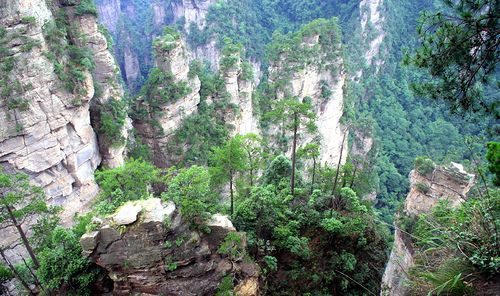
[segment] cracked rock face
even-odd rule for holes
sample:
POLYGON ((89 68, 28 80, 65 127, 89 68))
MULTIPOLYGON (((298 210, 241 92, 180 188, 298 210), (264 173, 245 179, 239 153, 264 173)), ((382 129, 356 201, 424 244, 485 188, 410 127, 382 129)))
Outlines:
MULTIPOLYGON (((49 203, 63 206, 62 218, 65 223, 70 222, 75 213, 85 211, 92 198, 96 196, 98 189, 94 179, 94 172, 100 163, 113 167, 121 165, 124 159, 124 147, 115 148, 107 147, 99 142, 91 121, 92 106, 102 104, 111 98, 122 99, 123 90, 116 80, 117 67, 109 51, 104 36, 98 31, 95 17, 88 15, 77 16, 72 13, 73 6, 65 6, 62 0, 60 8, 66 10, 72 29, 85 38, 76 38, 72 40, 77 47, 90 49, 95 66, 92 73, 83 72, 84 80, 78 87, 77 94, 69 92, 55 73, 54 63, 47 58, 47 54, 50 50, 48 40, 44 35, 42 28, 45 23, 54 20, 53 13, 45 0, 14 0, 0 2, 0 26, 6 30, 6 43, 2 45, 10 50, 8 57, 13 59, 14 63, 13 69, 7 74, 7 86, 18 83, 21 89, 15 95, 25 101, 27 106, 22 108, 12 108, 7 102, 10 98, 0 99, 0 166, 9 171, 22 171, 28 174, 36 185, 41 186, 46 193, 49 203), (96 99, 94 85, 99 86, 103 98, 96 99), (31 43, 37 45, 26 50, 26 45, 31 43), (31 23, 21 20, 32 19, 31 23)), ((128 136, 124 127, 123 136, 128 136)), ((0 86, 0 91, 4 90, 5 86, 0 86)), ((54 0, 54 5, 60 4, 54 0)))
MULTIPOLYGON (((342 70, 343 64, 342 59, 330 60, 326 57, 326 51, 330 50, 325 49, 320 56, 317 56, 314 61, 302 66, 300 70, 292 73, 291 78, 285 89, 290 92, 289 96, 300 98, 310 97, 312 99, 313 111, 317 116, 316 121, 321 142, 319 162, 332 165, 337 163, 340 156, 340 151, 344 145, 342 163, 345 163, 347 148, 347 141, 343 142, 344 134, 348 132, 341 122, 344 109, 344 96, 343 89, 345 81, 345 74, 340 70, 335 72, 327 69, 328 66, 332 66, 342 70), (324 98, 322 94, 322 88, 327 87, 330 91, 329 97, 324 98)), ((289 61, 285 55, 282 55, 279 61, 271 65, 269 72, 269 78, 271 84, 276 81, 286 74, 288 68, 297 64, 292 61, 289 61)), ((303 48, 311 48, 319 45, 320 35, 305 36, 302 45, 303 48)), ((305 131, 299 133, 304 135, 299 140, 298 146, 304 145, 313 140, 313 136, 305 131)), ((282 99, 286 96, 282 90, 278 90, 276 98, 282 99)), ((291 147, 288 153, 291 154, 291 147)))
POLYGON ((53 63, 46 58, 44 53, 49 49, 42 32, 42 25, 54 17, 44 1, 13 0, 15 1, 2 1, 0 9, 1 14, 0 25, 10 33, 21 32, 21 34, 39 42, 40 46, 27 51, 20 50, 21 43, 14 40, 7 44, 13 54, 15 65, 9 76, 9 80, 18 82, 25 87, 22 97, 30 104, 25 110, 11 109, 7 106, 5 100, 0 100, 0 165, 9 170, 19 170, 27 173, 37 185, 43 187, 51 203, 64 205, 63 219, 69 220, 75 212, 80 211, 97 194, 97 186, 94 181, 93 173, 101 161, 97 139, 90 122, 89 103, 94 93, 91 73, 85 73, 86 80, 83 85, 86 95, 80 96, 67 92, 54 72, 53 63), (20 22, 21 17, 34 17, 36 22, 29 26, 20 22))
POLYGON ((114 282, 113 295, 128 295, 142 293, 153 295, 214 295, 222 278, 227 275, 231 275, 238 279, 236 286, 236 295, 249 296, 258 294, 258 270, 255 264, 231 260, 217 251, 227 234, 236 231, 226 216, 215 215, 213 220, 206 225, 212 230, 208 233, 190 229, 172 203, 163 203, 156 198, 146 200, 136 201, 124 205, 108 220, 101 225, 98 230, 85 234, 80 241, 85 255, 108 271, 110 277, 114 282))
POLYGON ((161 126, 163 131, 162 135, 155 133, 151 125, 148 122, 134 121, 134 125, 138 133, 142 137, 143 141, 149 145, 154 153, 154 161, 157 166, 163 167, 168 165, 170 161, 170 157, 167 152, 169 142, 176 129, 180 127, 184 118, 198 111, 198 105, 200 102, 200 94, 201 82, 197 76, 192 77, 188 77, 189 69, 189 55, 184 41, 182 39, 175 41, 175 47, 167 51, 158 50, 156 57, 156 64, 158 68, 167 73, 171 73, 177 83, 185 81, 191 92, 184 97, 166 104, 162 108, 161 116, 156 118, 161 126))
MULTIPOLYGON (((467 173, 461 164, 452 163, 448 166, 438 166, 429 175, 423 175, 415 170, 411 171, 410 176, 410 191, 405 201, 404 212, 399 214, 414 217, 421 214, 430 213, 436 204, 441 200, 448 200, 451 207, 457 207, 466 199, 466 195, 475 183, 476 180, 475 175, 467 173)), ((406 279, 406 274, 413 265, 413 248, 411 240, 405 239, 405 234, 397 228, 394 235, 394 245, 382 279, 382 291, 381 295, 388 296, 402 296, 407 294, 404 283, 406 279)))
POLYGON ((254 115, 254 111, 252 101, 252 95, 255 87, 253 78, 249 77, 245 79, 243 76, 242 62, 240 53, 232 53, 236 58, 236 63, 224 71, 223 75, 226 90, 230 97, 230 102, 238 107, 239 111, 237 115, 232 114, 228 114, 228 121, 236 128, 232 131, 233 135, 237 134, 244 135, 249 133, 260 134, 258 123, 258 119, 254 115))
POLYGON ((429 213, 432 209, 440 200, 445 199, 449 201, 451 207, 456 207, 465 200, 466 195, 475 183, 475 175, 465 172, 462 165, 455 163, 451 163, 451 165, 446 167, 437 167, 430 175, 426 176, 421 175, 415 170, 410 173, 410 178, 411 188, 405 202, 405 213, 411 216, 415 216, 424 213, 429 213), (417 184, 423 184, 429 188, 427 192, 422 192, 417 186, 417 184))

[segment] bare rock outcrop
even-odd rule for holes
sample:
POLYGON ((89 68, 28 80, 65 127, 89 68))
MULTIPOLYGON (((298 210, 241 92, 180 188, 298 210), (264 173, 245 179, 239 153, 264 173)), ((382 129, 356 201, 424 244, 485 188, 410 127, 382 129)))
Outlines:
MULTIPOLYGON (((279 84, 283 77, 289 77, 284 87, 277 88, 276 99, 280 100, 287 97, 294 97, 300 99, 308 97, 312 100, 313 112, 317 115, 316 122, 321 144, 320 156, 319 161, 322 163, 337 164, 343 146, 346 154, 347 150, 347 141, 343 141, 344 135, 349 132, 341 122, 344 110, 344 96, 343 89, 345 81, 345 75, 343 71, 343 62, 340 54, 341 50, 340 43, 332 44, 327 47, 320 43, 320 34, 304 34, 301 46, 291 49, 292 51, 301 52, 317 51, 317 55, 310 57, 306 60, 298 61, 289 56, 293 55, 284 51, 271 66, 269 72, 269 84, 279 84)), ((304 131, 300 133, 299 146, 312 141, 314 136, 304 131)), ((344 154, 342 164, 346 159, 344 154)))
POLYGON ((233 135, 239 134, 244 135, 249 133, 260 134, 260 131, 258 125, 258 120, 255 116, 252 101, 252 95, 255 87, 252 66, 249 62, 242 61, 241 55, 241 51, 237 51, 227 54, 227 58, 235 61, 231 66, 220 69, 225 82, 225 88, 229 98, 229 102, 237 107, 238 111, 237 114, 228 114, 228 121, 234 126, 233 135))
MULTIPOLYGON (((108 47, 108 43, 104 35, 99 31, 96 17, 92 15, 86 14, 81 16, 76 15, 72 16, 71 23, 76 24, 80 32, 85 38, 78 39, 78 46, 89 48, 92 53, 94 65, 93 75, 94 83, 99 89, 99 93, 95 93, 94 100, 92 101, 93 123, 94 127, 98 129, 101 124, 100 111, 104 112, 112 111, 102 106, 112 104, 111 100, 122 101, 124 98, 124 92, 123 87, 119 81, 120 71, 108 47)), ((99 146, 102 158, 103 165, 112 168, 117 167, 123 164, 125 160, 126 153, 125 149, 128 136, 128 132, 131 127, 131 123, 130 118, 126 117, 120 131, 121 143, 108 143, 105 136, 98 133, 99 141, 99 146)))
MULTIPOLYGON (((434 206, 441 200, 448 200, 451 207, 456 207, 466 199, 466 195, 475 183, 475 175, 467 173, 461 164, 452 163, 448 166, 438 166, 431 172, 425 175, 420 173, 416 170, 411 171, 410 176, 410 191, 406 199, 403 213, 397 214, 412 217, 416 217, 421 214, 430 213, 434 206)), ((397 228, 394 234, 394 245, 382 279, 382 286, 381 295, 386 296, 403 296, 407 294, 405 283, 407 273, 413 265, 413 247, 411 241, 404 232, 397 228)))
MULTIPOLYGON (((187 87, 188 93, 180 98, 173 99, 174 94, 166 94, 166 96, 170 96, 171 100, 162 105, 160 110, 157 115, 149 113, 149 120, 134 120, 134 126, 144 142, 150 146, 153 151, 155 164, 159 166, 167 166, 169 163, 169 155, 167 155, 168 145, 176 129, 180 127, 184 118, 196 112, 200 101, 200 92, 201 83, 196 75, 190 77, 189 72, 189 53, 186 48, 185 42, 178 36, 173 39, 169 39, 173 36, 167 34, 169 37, 164 36, 158 39, 155 46, 156 56, 156 65, 158 69, 170 77, 171 81, 167 81, 151 87, 161 90, 170 86, 168 84, 173 83, 187 87), (161 127, 161 133, 156 132, 152 122, 154 122, 161 127)), ((147 102, 143 102, 139 99, 140 108, 147 108, 147 102)))
POLYGON ((101 161, 97 139, 91 124, 89 106, 94 94, 93 80, 89 72, 84 73, 84 80, 79 86, 79 92, 75 94, 65 89, 64 84, 55 73, 54 63, 50 61, 46 53, 50 51, 48 41, 43 33, 42 27, 45 23, 55 20, 52 13, 45 1, 14 0, 1 2, 0 11, 0 25, 4 33, 2 37, 2 47, 8 48, 7 56, 2 56, 2 64, 8 61, 13 64, 9 71, 2 69, 1 78, 5 83, 0 85, 1 93, 8 93, 8 89, 13 85, 19 86, 0 101, 0 165, 8 170, 18 170, 29 174, 34 182, 45 190, 51 203, 64 206, 63 218, 70 219, 75 212, 80 212, 97 193, 97 186, 94 181, 94 171, 101 161))
POLYGON ((211 4, 215 3, 215 0, 178 0, 176 1, 172 1, 171 7, 174 18, 174 22, 178 21, 180 18, 184 18, 185 22, 184 26, 184 30, 188 33, 190 24, 193 23, 201 29, 205 27, 205 18, 209 8, 211 4))
MULTIPOLYGON (((249 296, 258 295, 258 282, 259 270, 256 264, 242 261, 220 253, 219 248, 229 233, 233 232, 240 236, 244 244, 244 234, 237 233, 227 216, 217 215, 207 225, 211 232, 190 229, 189 224, 183 219, 173 203, 163 203, 159 198, 130 202, 118 209, 115 214, 107 218, 96 230, 86 234, 80 240, 84 254, 97 264, 107 270, 114 283, 113 295, 128 295, 141 293, 151 295, 214 295, 223 277, 229 276, 235 279, 236 295, 249 296)), ((243 243, 240 247, 245 248, 243 243)))

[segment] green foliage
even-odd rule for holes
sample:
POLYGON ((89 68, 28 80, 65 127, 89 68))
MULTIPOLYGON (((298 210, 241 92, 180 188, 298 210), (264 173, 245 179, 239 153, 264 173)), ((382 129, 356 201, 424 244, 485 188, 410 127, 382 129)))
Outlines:
POLYGON ((344 6, 352 8, 352 3, 345 4, 341 1, 323 1, 317 0, 299 1, 279 0, 275 1, 249 0, 238 1, 234 0, 220 1, 210 6, 206 17, 207 23, 204 29, 200 31, 195 24, 191 24, 188 37, 189 44, 194 47, 206 44, 211 36, 216 36, 220 48, 224 47, 224 38, 230 38, 235 42, 243 45, 251 58, 258 59, 264 57, 265 48, 271 39, 272 33, 276 31, 289 32, 295 31, 302 25, 319 18, 330 18, 339 11, 344 10, 344 6))
POLYGON ((181 37, 180 33, 175 29, 171 27, 168 26, 164 28, 164 31, 162 36, 155 39, 153 43, 156 53, 156 55, 161 55, 161 52, 168 52, 174 49, 179 46, 178 42, 181 37))
POLYGON ((168 263, 165 268, 169 271, 173 271, 177 269, 178 267, 177 263, 173 262, 172 263, 168 263))
POLYGON ((159 182, 159 170, 151 164, 141 160, 134 160, 132 159, 124 164, 123 166, 112 169, 104 170, 100 170, 95 173, 96 181, 100 187, 101 191, 96 208, 97 212, 101 214, 108 214, 113 212, 125 202, 133 200, 145 199, 149 197, 152 185, 159 182))
POLYGON ((22 221, 31 217, 42 216, 45 214, 50 214, 53 210, 45 203, 45 196, 41 188, 30 184, 29 176, 24 173, 6 173, 0 170, 0 191, 2 194, 0 201, 0 224, 4 225, 8 224, 12 226, 13 222, 9 213, 12 212, 12 214, 17 220, 22 221))
MULTIPOLYGON (((89 48, 81 48, 70 43, 71 37, 79 32, 73 32, 70 26, 64 10, 59 10, 54 21, 46 21, 42 27, 44 36, 49 48, 49 50, 43 54, 54 64, 54 71, 58 77, 64 84, 67 91, 80 96, 86 95, 86 89, 85 85, 86 73, 94 68, 93 56, 89 48)), ((78 98, 73 103, 80 106, 81 103, 78 98)), ((91 0, 85 0, 80 3, 86 7, 86 3, 91 0)))
POLYGON ((450 205, 445 201, 438 204, 430 215, 421 217, 415 227, 414 236, 416 240, 416 253, 417 267, 413 269, 411 279, 414 289, 427 292, 436 290, 438 294, 454 293, 452 295, 466 295, 470 290, 470 286, 465 285, 465 281, 482 278, 494 278, 500 271, 500 254, 498 246, 498 237, 497 228, 500 223, 500 191, 496 188, 489 191, 487 196, 477 196, 471 197, 455 209, 450 209, 450 205))
POLYGON ((107 46, 108 50, 112 51, 113 49, 113 45, 114 43, 113 38, 111 34, 108 29, 101 24, 98 24, 98 30, 105 38, 107 42, 107 46))
POLYGON ((494 100, 489 102, 484 97, 481 84, 489 83, 498 90, 497 79, 497 64, 500 58, 498 37, 495 32, 499 29, 500 16, 498 12, 498 2, 494 0, 461 0, 459 1, 442 1, 446 7, 434 13, 430 12, 424 12, 419 21, 418 32, 421 43, 414 56, 407 58, 407 63, 427 70, 431 77, 422 83, 415 86, 418 92, 432 97, 436 99, 444 99, 452 103, 452 108, 466 110, 479 110, 485 108, 494 113, 498 102, 494 100))
POLYGON ((224 147, 214 149, 210 159, 210 173, 213 183, 218 186, 222 186, 229 182, 230 189, 231 215, 234 211, 234 179, 236 175, 243 172, 247 167, 247 154, 243 147, 243 136, 238 135, 224 143, 224 147))
POLYGON ((10 269, 4 264, 0 262, 0 285, 9 280, 15 277, 14 276, 14 275, 10 269))
POLYGON ((229 179, 234 177, 235 174, 243 172, 246 168, 247 160, 247 155, 243 147, 243 136, 238 135, 228 140, 222 147, 215 147, 210 159, 211 169, 211 176, 215 183, 220 184, 224 184, 229 181, 229 179))
MULTIPOLYGON (((29 110, 30 105, 30 101, 25 97, 25 93, 33 88, 31 83, 24 84, 14 76, 12 72, 16 66, 19 60, 14 54, 12 50, 13 44, 20 45, 21 52, 25 53, 31 51, 32 49, 41 45, 39 41, 30 37, 26 31, 22 31, 22 29, 15 29, 7 31, 4 27, 0 27, 0 100, 4 102, 8 111, 16 111, 24 112, 29 110)), ((35 21, 34 17, 22 17, 21 22, 30 26, 33 26, 35 21)), ((21 133, 24 127, 18 122, 15 131, 17 133, 21 133)), ((10 112, 6 115, 11 116, 10 112)))
POLYGON ((489 163, 489 167, 490 172, 494 174, 493 184, 496 186, 500 186, 500 142, 490 142, 488 143, 487 144, 487 149, 486 159, 487 159, 489 163))
POLYGON ((21 18, 21 23, 26 24, 32 26, 36 24, 36 18, 33 16, 25 16, 21 18))
POLYGON ((283 155, 280 155, 274 158, 269 166, 265 171, 262 178, 264 184, 268 184, 279 185, 284 179, 287 182, 289 182, 291 174, 291 163, 289 159, 283 155))
POLYGON ((80 1, 75 7, 75 14, 78 15, 84 15, 89 14, 94 16, 97 17, 98 12, 93 0, 80 0, 80 1))
POLYGON ((215 74, 211 71, 209 66, 198 61, 193 61, 190 66, 190 77, 198 76, 201 82, 201 87, 200 91, 201 101, 198 107, 198 112, 187 117, 183 120, 182 124, 175 133, 174 138, 169 145, 169 153, 180 159, 179 164, 187 166, 195 164, 207 166, 212 147, 219 147, 223 145, 229 136, 229 132, 232 128, 224 117, 225 113, 233 109, 228 105, 224 98, 218 99, 208 106, 206 102, 208 98, 224 92, 225 88, 224 81, 220 76, 215 74))
POLYGON ((196 226, 200 225, 210 217, 210 214, 216 206, 217 201, 210 189, 210 176, 207 169, 199 166, 192 166, 192 167, 179 170, 176 175, 171 177, 167 182, 168 187, 166 192, 162 194, 162 198, 174 201, 179 207, 184 219, 190 222, 192 226, 196 226))
POLYGON ((416 186, 417 190, 421 192, 422 193, 426 194, 429 193, 430 189, 429 185, 428 185, 424 183, 420 183, 420 182, 416 184, 416 186))
POLYGON ((119 147, 125 145, 126 140, 123 135, 123 129, 126 122, 127 114, 127 106, 125 100, 120 98, 116 99, 111 97, 104 103, 98 106, 99 118, 99 122, 98 131, 102 141, 107 145, 113 147, 119 147))
POLYGON ((299 193, 296 198, 291 198, 287 189, 282 190, 272 185, 254 187, 251 195, 238 202, 233 221, 238 230, 247 232, 249 253, 260 264, 268 281, 268 294, 279 295, 302 294, 307 292, 317 295, 322 291, 338 290, 344 293, 362 293, 359 286, 346 280, 337 270, 354 278, 372 291, 377 291, 379 283, 376 279, 382 275, 368 266, 368 264, 384 265, 386 256, 385 251, 385 235, 374 226, 373 216, 367 206, 361 203, 354 192, 347 187, 342 190, 341 197, 344 201, 345 207, 337 212, 326 208, 329 202, 328 195, 319 190, 315 190, 314 204, 305 202, 311 197, 304 193, 299 193))
POLYGON ((245 252, 243 247, 242 240, 241 236, 236 232, 229 232, 224 239, 224 240, 219 247, 217 251, 220 254, 227 255, 231 261, 238 261, 242 259, 245 252))
POLYGON ((152 159, 152 152, 150 147, 146 144, 141 143, 139 138, 135 137, 134 141, 132 141, 126 142, 130 145, 128 147, 128 152, 127 154, 129 158, 138 159, 142 159, 142 160, 150 162, 152 159))
POLYGON ((223 73, 232 68, 240 59, 242 53, 243 47, 241 44, 236 44, 229 38, 225 38, 224 41, 224 46, 222 50, 222 56, 220 62, 220 69, 222 73, 223 73))
POLYGON ((435 167, 434 163, 430 158, 421 156, 416 158, 414 164, 415 168, 420 175, 426 176, 430 174, 434 171, 435 167))
POLYGON ((148 122, 155 128, 157 133, 162 134, 163 130, 158 122, 158 117, 162 116, 163 108, 167 104, 175 102, 189 94, 191 90, 185 81, 175 82, 172 74, 163 71, 158 68, 151 69, 151 71, 147 81, 140 91, 140 96, 135 101, 132 106, 132 110, 131 114, 132 119, 148 122))
POLYGON ((48 237, 45 238, 47 243, 39 248, 38 253, 38 257, 40 261, 40 268, 38 268, 36 273, 43 286, 47 289, 52 290, 56 290, 63 285, 78 295, 91 295, 91 288, 103 271, 93 264, 86 258, 81 255, 82 250, 79 241, 80 237, 85 233, 80 230, 85 228, 84 224, 80 224, 71 229, 65 229, 59 226, 52 230, 48 237))
POLYGON ((231 275, 227 275, 222 278, 217 288, 216 296, 232 296, 234 295, 233 290, 234 290, 234 286, 233 279, 231 275))

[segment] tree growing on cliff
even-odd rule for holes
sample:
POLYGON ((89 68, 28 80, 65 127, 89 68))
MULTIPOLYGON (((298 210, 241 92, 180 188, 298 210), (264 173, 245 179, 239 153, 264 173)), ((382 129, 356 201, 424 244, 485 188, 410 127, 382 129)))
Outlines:
POLYGON ((31 185, 27 174, 21 173, 5 173, 0 170, 0 223, 1 229, 14 228, 19 236, 22 244, 26 250, 33 263, 34 268, 37 269, 40 265, 39 261, 35 254, 33 247, 27 236, 28 223, 32 223, 36 221, 38 217, 54 213, 55 209, 47 205, 45 201, 45 196, 41 188, 31 185))
POLYGON ((312 171, 311 184, 310 193, 312 194, 314 187, 316 173, 317 159, 320 155, 320 147, 318 143, 309 143, 302 147, 297 151, 297 155, 299 158, 303 157, 307 159, 312 159, 313 163, 312 171))
POLYGON ((496 71, 500 58, 500 2, 496 0, 461 0, 457 1, 443 0, 445 8, 435 13, 425 12, 421 17, 418 31, 421 41, 421 46, 412 57, 407 55, 405 62, 428 70, 432 77, 426 82, 415 87, 418 93, 423 93, 438 99, 444 99, 452 103, 453 109, 474 110, 484 108, 492 110, 497 107, 498 102, 486 102, 481 92, 481 83, 488 83, 498 90, 496 71))
POLYGON ((95 176, 96 180, 101 190, 98 203, 95 210, 103 214, 108 214, 113 212, 114 210, 127 201, 142 199, 149 197, 153 184, 159 183, 159 170, 153 165, 145 161, 132 159, 122 166, 112 169, 96 171, 95 176))
POLYGON ((280 122, 284 133, 287 131, 291 130, 293 135, 292 142, 292 172, 290 186, 291 194, 294 195, 295 189, 296 157, 297 145, 299 134, 299 130, 305 126, 307 132, 311 133, 317 130, 315 123, 316 116, 312 109, 311 98, 306 97, 301 100, 297 98, 291 98, 279 101, 278 102, 273 110, 268 113, 267 116, 276 122, 280 122))
POLYGON ((242 140, 244 145, 242 146, 244 150, 247 155, 249 182, 250 188, 254 187, 256 175, 261 167, 262 165, 263 152, 262 145, 262 138, 255 134, 250 133, 243 136, 242 140))
POLYGON ((234 212, 234 179, 237 174, 243 172, 247 167, 247 154, 243 147, 243 140, 242 136, 238 135, 224 143, 224 147, 215 148, 211 157, 211 176, 215 184, 222 185, 229 181, 230 197, 230 210, 231 216, 234 212))
POLYGON ((210 214, 217 203, 215 196, 211 190, 210 185, 210 174, 206 168, 198 166, 192 166, 192 167, 182 169, 166 178, 168 187, 166 192, 162 194, 162 198, 174 201, 180 208, 183 216, 188 221, 194 226, 198 225, 208 219, 210 214))

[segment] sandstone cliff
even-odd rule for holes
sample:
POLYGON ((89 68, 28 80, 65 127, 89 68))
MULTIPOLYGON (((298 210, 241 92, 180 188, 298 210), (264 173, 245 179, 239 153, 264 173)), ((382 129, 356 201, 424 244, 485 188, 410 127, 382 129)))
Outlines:
MULTIPOLYGON (((117 58, 121 65, 123 77, 132 90, 136 89, 141 83, 149 68, 153 67, 154 61, 148 49, 154 38, 160 35, 164 26, 178 24, 182 26, 184 33, 189 32, 189 28, 192 22, 200 29, 205 26, 205 17, 209 7, 216 0, 180 0, 166 1, 156 0, 150 1, 145 5, 140 5, 136 2, 128 0, 95 0, 99 10, 100 20, 110 31, 118 44, 115 51, 117 58)), ((220 53, 214 41, 192 50, 192 58, 208 59, 213 65, 217 66, 220 58, 220 53)))
POLYGON ((155 42, 156 62, 157 69, 169 77, 170 81, 160 81, 156 84, 150 86, 155 93, 161 93, 162 100, 166 101, 159 106, 157 111, 153 111, 148 100, 161 100, 158 98, 139 98, 137 103, 138 109, 145 109, 148 114, 146 118, 136 118, 134 125, 143 142, 150 146, 153 151, 155 164, 163 167, 169 165, 170 159, 167 153, 167 146, 174 132, 181 124, 184 118, 196 112, 200 99, 199 91, 201 84, 197 76, 190 77, 189 72, 189 54, 186 48, 185 43, 177 34, 173 41, 169 34, 160 38, 155 42), (176 92, 182 92, 182 89, 186 90, 180 97, 176 97, 176 92), (172 90, 172 85, 175 85, 176 90, 172 90), (161 130, 159 133, 157 126, 161 130))
MULTIPOLYGON (((271 64, 269 71, 269 83, 279 85, 285 76, 289 78, 285 80, 284 86, 277 88, 276 95, 277 100, 289 97, 294 97, 302 99, 308 97, 312 99, 313 111, 317 116, 316 122, 321 146, 319 162, 332 165, 337 163, 343 145, 344 149, 343 163, 345 162, 347 150, 347 141, 343 141, 344 136, 348 131, 341 121, 344 109, 344 96, 343 89, 345 81, 340 41, 334 41, 330 44, 321 44, 320 37, 325 39, 333 37, 321 36, 317 33, 302 35, 302 43, 297 48, 291 48, 291 53, 286 51, 280 54, 278 60, 271 64), (299 55, 311 56, 304 60, 296 61, 299 55)), ((299 147, 313 140, 316 136, 302 130, 299 142, 299 147)))
MULTIPOLYGON (((465 200, 467 194, 475 182, 475 176, 466 172, 460 164, 453 163, 448 166, 438 166, 430 173, 426 175, 420 174, 417 170, 413 170, 410 174, 410 178, 411 188, 406 199, 403 212, 398 214, 410 217, 415 217, 423 213, 429 213, 439 200, 447 199, 451 206, 455 207, 465 200)), ((394 244, 382 281, 382 290, 381 295, 388 296, 402 296, 406 295, 405 282, 407 273, 413 265, 413 247, 408 234, 404 233, 401 229, 397 228, 394 235, 394 244)))
POLYGON ((97 264, 106 269, 114 283, 113 295, 128 295, 142 293, 149 295, 214 295, 222 279, 227 276, 235 280, 235 295, 248 296, 258 296, 258 281, 259 271, 256 264, 243 262, 242 257, 235 258, 219 250, 229 233, 234 233, 243 239, 241 244, 234 247, 244 253, 244 234, 236 233, 234 228, 226 216, 214 215, 212 221, 207 224, 209 232, 190 229, 188 224, 183 220, 173 203, 162 203, 159 199, 153 198, 148 200, 129 202, 118 209, 114 215, 101 222, 96 231, 89 232, 80 239, 84 254, 97 264))
POLYGON ((364 38, 369 38, 368 47, 365 53, 365 58, 368 65, 374 65, 378 68, 384 63, 382 59, 377 59, 377 55, 379 54, 381 45, 385 37, 385 33, 383 29, 384 17, 381 12, 382 10, 383 0, 362 0, 359 5, 361 20, 360 18, 361 26, 361 31, 364 38), (370 38, 369 36, 374 36, 370 38))
POLYGON ((222 75, 224 79, 226 91, 229 97, 229 102, 237 107, 238 111, 237 114, 228 115, 228 121, 234 126, 233 135, 237 134, 244 135, 250 133, 259 134, 258 121, 254 114, 254 110, 252 102, 252 97, 255 86, 254 81, 253 66, 249 63, 241 59, 241 51, 235 51, 237 52, 227 53, 226 58, 234 60, 233 64, 225 68, 221 68, 222 75))
POLYGON ((94 103, 95 91, 94 85, 99 85, 105 99, 112 95, 120 99, 123 92, 114 75, 116 66, 107 49, 105 38, 96 30, 96 17, 86 14, 75 15, 75 5, 70 6, 64 5, 65 1, 53 1, 51 7, 43 0, 32 1, 17 0, 0 2, 0 46, 5 49, 0 57, 2 67, 0 88, 3 97, 0 103, 0 165, 7 170, 19 170, 28 173, 34 182, 45 190, 50 203, 64 206, 63 218, 67 221, 76 212, 81 212, 98 191, 94 179, 94 171, 101 162, 101 154, 99 150, 104 151, 104 162, 112 167, 123 162, 123 148, 112 148, 99 142, 91 122, 91 107, 94 103), (57 15, 71 25, 71 30, 64 31, 60 25, 55 25, 57 15))

